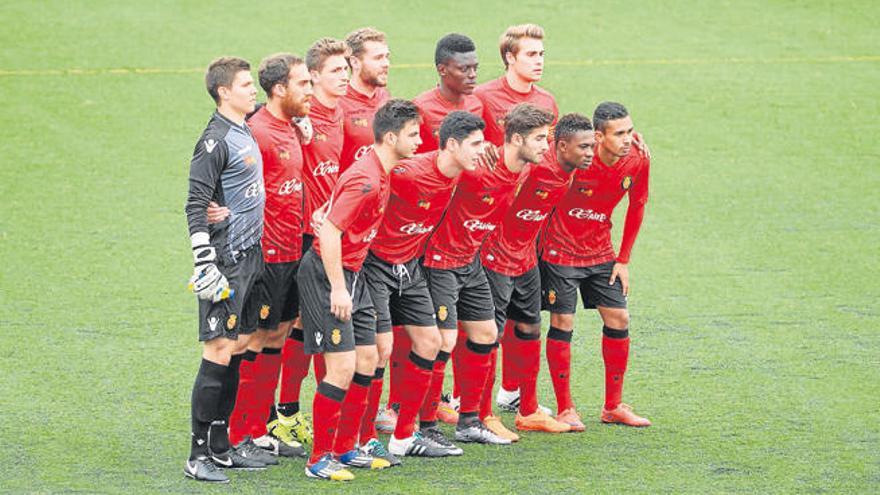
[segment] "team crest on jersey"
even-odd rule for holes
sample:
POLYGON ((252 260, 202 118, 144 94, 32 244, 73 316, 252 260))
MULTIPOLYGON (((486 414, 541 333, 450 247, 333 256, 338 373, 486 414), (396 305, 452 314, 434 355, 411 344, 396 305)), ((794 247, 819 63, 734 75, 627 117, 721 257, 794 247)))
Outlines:
POLYGON ((266 320, 265 319, 269 317, 270 311, 270 306, 268 305, 262 305, 261 309, 260 310, 260 319, 266 320))
POLYGON ((331 333, 330 339, 332 344, 334 345, 338 345, 340 344, 342 339, 341 337, 341 333, 340 329, 336 328, 334 328, 331 333))
POLYGON ((535 191, 535 195, 539 197, 540 199, 545 200, 547 199, 549 194, 548 192, 544 190, 539 189, 535 191))
POLYGON ((232 330, 236 326, 237 320, 237 315, 235 314, 231 314, 228 318, 226 324, 226 326, 228 330, 232 330))
POLYGON ((500 128, 504 128, 505 123, 505 119, 502 117, 497 119, 496 118, 496 123, 500 128))
POLYGON ((314 140, 319 141, 326 142, 328 138, 328 136, 326 134, 316 133, 313 138, 314 140))
POLYGON ((278 154, 279 159, 284 160, 286 160, 290 159, 290 155, 289 151, 285 150, 281 150, 278 154))
POLYGON ((494 203, 494 199, 491 195, 487 194, 482 197, 482 202, 483 202, 489 205, 493 205, 494 203))
POLYGON ((251 166, 256 164, 256 159, 251 155, 246 155, 243 160, 246 166, 251 166))
POLYGON ((372 184, 368 183, 366 184, 364 184, 361 189, 362 193, 365 194, 369 193, 372 189, 373 188, 372 184))
POLYGON ((593 190, 589 188, 585 188, 583 187, 578 189, 578 192, 590 198, 593 194, 593 190))
POLYGON ((631 187, 632 183, 632 177, 630 176, 625 176, 622 181, 621 186, 623 190, 627 190, 631 187))
POLYGON ((440 321, 446 321, 446 320, 448 316, 448 310, 447 306, 442 306, 441 304, 438 309, 437 316, 440 321))
POLYGON ((352 124, 359 127, 368 127, 369 125, 369 121, 365 118, 353 118, 352 120, 352 124))
POLYGON ((422 199, 418 201, 417 206, 420 208, 426 209, 426 210, 430 208, 431 203, 426 200, 422 199))
POLYGON ((557 299, 557 295, 555 290, 554 289, 550 289, 547 296, 549 304, 554 305, 557 299))

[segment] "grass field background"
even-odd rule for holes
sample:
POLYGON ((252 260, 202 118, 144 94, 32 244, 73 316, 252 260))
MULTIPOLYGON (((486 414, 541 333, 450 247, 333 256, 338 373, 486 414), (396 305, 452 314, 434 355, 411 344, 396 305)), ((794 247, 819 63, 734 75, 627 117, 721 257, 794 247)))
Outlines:
MULTIPOLYGON (((307 490, 361 493, 877 493, 880 489, 880 181, 880 4, 868 1, 489 2, 268 3, 7 1, 0 4, 0 373, 0 493, 288 493, 307 490), (653 151, 651 200, 630 268, 633 351, 624 398, 656 423, 644 431, 599 424, 603 380, 598 315, 579 312, 574 339, 574 396, 588 424, 586 433, 551 437, 529 433, 513 448, 469 447, 455 460, 408 460, 402 469, 363 475, 345 487, 306 481, 300 460, 260 473, 235 474, 229 487, 207 487, 183 478, 181 468, 188 451, 189 395, 199 359, 194 299, 183 287, 192 270, 183 211, 189 155, 213 107, 202 83, 202 70, 213 57, 228 53, 256 62, 269 53, 285 50, 302 54, 313 40, 372 24, 388 33, 393 58, 389 89, 396 96, 411 98, 434 84, 433 45, 441 35, 455 30, 472 36, 479 46, 481 82, 501 74, 496 38, 508 24, 537 21, 547 30, 545 86, 556 95, 562 111, 590 112, 607 98, 625 103, 653 151)), ((542 362, 541 401, 552 406, 552 391, 542 362)), ((310 378, 303 396, 308 402, 314 387, 310 378)))

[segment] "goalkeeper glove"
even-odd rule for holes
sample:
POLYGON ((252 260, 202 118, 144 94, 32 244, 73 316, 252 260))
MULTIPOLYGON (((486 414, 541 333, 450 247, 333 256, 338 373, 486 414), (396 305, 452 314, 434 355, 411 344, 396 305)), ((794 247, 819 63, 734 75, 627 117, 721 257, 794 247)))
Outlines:
POLYGON ((302 144, 308 144, 311 142, 313 135, 313 128, 309 118, 307 117, 295 118, 294 117, 293 122, 299 130, 302 137, 302 144))
POLYGON ((200 232, 191 235, 191 240, 194 258, 194 271, 189 283, 189 288, 198 298, 215 303, 234 296, 234 289, 230 288, 226 277, 220 272, 215 263, 216 259, 215 249, 210 244, 208 233, 200 232))

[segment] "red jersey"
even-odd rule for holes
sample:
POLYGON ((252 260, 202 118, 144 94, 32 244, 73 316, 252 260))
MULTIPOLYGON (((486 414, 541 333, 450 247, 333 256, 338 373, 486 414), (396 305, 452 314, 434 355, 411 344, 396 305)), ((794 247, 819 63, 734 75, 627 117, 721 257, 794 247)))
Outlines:
POLYGON ((417 152, 422 153, 439 149, 439 130, 443 119, 451 112, 460 110, 469 112, 482 118, 483 110, 483 104, 475 95, 464 95, 460 104, 456 105, 448 100, 440 93, 439 86, 435 88, 427 91, 416 97, 413 101, 418 107, 421 115, 420 134, 422 142, 417 152))
POLYGON ((649 170, 650 162, 633 146, 629 154, 622 158, 613 166, 604 165, 597 153, 588 169, 576 173, 568 193, 563 197, 547 225, 541 243, 542 259, 553 264, 578 267, 592 266, 614 260, 624 264, 629 262, 631 251, 641 225, 648 196, 649 170), (611 240, 611 217, 613 210, 626 193, 630 197, 619 255, 615 256, 611 240))
POLYGON ((521 103, 529 103, 551 112, 558 119, 558 108, 554 98, 549 92, 533 84, 530 91, 526 93, 521 93, 510 87, 504 75, 497 79, 481 84, 475 89, 474 94, 482 101, 484 109, 482 117, 486 124, 484 135, 486 140, 497 146, 503 145, 504 139, 504 120, 507 114, 512 108, 521 103))
MULTIPOLYGON (((372 150, 341 175, 331 194, 329 211, 326 219, 342 231, 342 264, 345 269, 356 272, 360 270, 371 243, 377 234, 379 225, 383 217, 390 193, 390 181, 376 153, 372 150)), ((319 237, 316 237, 313 244, 316 254, 321 255, 319 237)))
POLYGON ((300 259, 302 238, 302 176, 303 158, 300 142, 296 132, 290 122, 274 117, 265 105, 248 120, 248 124, 259 147, 262 157, 266 199, 264 213, 264 225, 262 241, 262 248, 264 260, 269 263, 293 262, 300 259))
POLYGON ((374 143, 372 124, 376 111, 390 99, 390 95, 386 89, 381 87, 377 88, 372 98, 357 91, 349 84, 346 94, 340 98, 339 103, 344 115, 344 138, 340 164, 340 173, 344 171, 355 162, 371 150, 374 143))
POLYGON ((391 214, 385 216, 374 241, 371 246, 371 251, 378 257, 389 264, 403 264, 422 255, 428 238, 440 220, 451 198, 459 178, 448 178, 439 171, 437 164, 438 151, 434 151, 417 155, 410 159, 401 161, 399 166, 393 169, 391 176, 391 193, 388 205, 391 214))
POLYGON ((303 217, 304 221, 303 230, 305 234, 315 235, 311 227, 311 220, 312 213, 328 201, 333 187, 337 181, 343 140, 343 112, 339 105, 332 110, 320 103, 317 98, 312 97, 309 117, 313 127, 313 140, 308 144, 303 146, 304 162, 303 179, 305 190, 305 196, 303 217))
POLYGON ((499 227, 489 236, 481 250, 481 258, 484 266, 503 275, 514 277, 526 273, 537 265, 536 240, 541 228, 545 223, 555 206, 568 190, 573 173, 564 170, 557 160, 556 150, 552 149, 546 153, 542 162, 536 166, 532 167, 511 206, 504 215, 499 227))
POLYGON ((510 172, 504 162, 503 149, 499 149, 499 158, 494 171, 481 166, 472 172, 466 171, 461 174, 458 185, 450 203, 445 216, 428 242, 423 263, 427 268, 452 269, 464 266, 472 262, 485 237, 495 230, 502 216, 512 201, 518 180, 522 174, 510 172))

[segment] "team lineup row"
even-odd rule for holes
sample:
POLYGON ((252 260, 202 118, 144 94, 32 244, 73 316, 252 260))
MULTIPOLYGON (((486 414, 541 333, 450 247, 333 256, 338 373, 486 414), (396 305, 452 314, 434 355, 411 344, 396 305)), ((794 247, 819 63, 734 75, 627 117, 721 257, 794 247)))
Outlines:
POLYGON ((307 457, 306 476, 330 480, 353 480, 352 468, 380 469, 397 465, 404 456, 446 457, 464 454, 437 426, 439 420, 455 425, 454 442, 508 445, 520 439, 493 412, 493 402, 516 413, 516 430, 555 433, 585 430, 570 393, 571 341, 579 289, 584 307, 597 309, 603 321, 602 353, 606 371, 606 395, 600 421, 642 427, 651 423, 620 401, 629 352, 628 263, 647 203, 650 154, 635 132, 627 108, 611 101, 600 104, 589 118, 574 112, 560 117, 553 95, 536 85, 543 75, 543 29, 531 23, 507 28, 498 43, 505 71, 500 78, 476 85, 478 62, 473 40, 458 33, 440 38, 434 51, 439 85, 410 101, 391 98, 386 89, 390 54, 385 34, 371 28, 356 29, 342 41, 324 37, 314 43, 303 58, 284 53, 266 57, 258 67, 258 82, 268 97, 265 106, 256 105, 257 88, 248 62, 231 56, 213 60, 206 73, 206 89, 218 106, 192 153, 186 211, 195 265, 190 287, 198 297, 202 360, 193 386, 191 451, 183 472, 198 481, 229 482, 222 468, 263 469, 278 462, 277 456, 307 457), (538 403, 536 386, 541 359, 541 310, 551 312, 545 350, 557 403, 556 415, 538 403), (611 241, 611 213, 625 195, 629 200, 621 244, 616 252, 611 241), (313 362, 317 387, 310 417, 300 409, 300 388, 313 362), (454 381, 452 394, 442 394, 445 368, 452 361, 454 381), (493 399, 499 343, 503 356, 501 388, 493 399), (389 400, 380 409, 386 367, 390 368, 389 400), (377 429, 391 434, 387 447, 378 439, 377 429))

